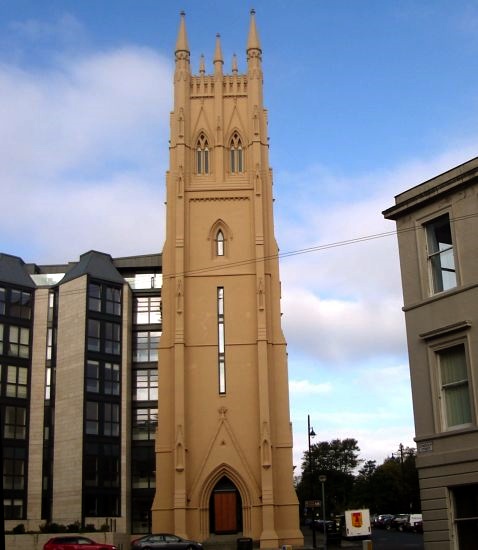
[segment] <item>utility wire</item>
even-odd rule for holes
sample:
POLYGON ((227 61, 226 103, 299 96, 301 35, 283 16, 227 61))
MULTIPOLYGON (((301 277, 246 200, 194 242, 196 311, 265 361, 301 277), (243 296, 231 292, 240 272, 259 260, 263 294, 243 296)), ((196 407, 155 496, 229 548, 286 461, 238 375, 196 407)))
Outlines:
MULTIPOLYGON (((412 227, 399 230, 394 230, 368 235, 338 241, 309 247, 252 259, 247 259, 217 266, 210 266, 173 274, 163 274, 163 279, 172 278, 179 276, 185 276, 214 271, 226 268, 256 263, 275 259, 279 259, 341 247, 357 244, 390 236, 402 234, 423 228, 423 226, 414 226, 412 227)), ((471 218, 478 217, 478 212, 466 215, 460 216, 450 219, 451 223, 471 218)))
MULTIPOLYGON (((186 276, 227 269, 234 267, 242 266, 266 261, 285 258, 347 246, 375 240, 394 235, 402 234, 423 229, 422 225, 398 230, 394 230, 357 237, 309 247, 270 255, 256 258, 250 258, 234 262, 226 263, 215 266, 210 266, 182 272, 183 273, 166 274, 162 274, 163 279, 169 279, 181 276, 186 276)), ((473 213, 449 219, 450 223, 453 223, 477 217, 478 213, 473 213)), ((84 290, 71 290, 62 294, 73 294, 82 293, 84 290)))

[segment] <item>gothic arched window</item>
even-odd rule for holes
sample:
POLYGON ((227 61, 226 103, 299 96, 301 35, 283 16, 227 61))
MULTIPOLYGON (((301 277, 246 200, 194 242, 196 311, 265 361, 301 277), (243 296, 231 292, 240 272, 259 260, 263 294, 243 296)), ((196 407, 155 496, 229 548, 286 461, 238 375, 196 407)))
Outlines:
POLYGON ((242 173, 244 170, 244 160, 242 142, 239 133, 235 131, 231 138, 230 145, 230 169, 231 173, 242 173))
POLYGON ((219 229, 216 235, 216 252, 217 256, 224 256, 225 250, 225 242, 224 235, 221 229, 219 229))
POLYGON ((207 137, 201 132, 197 141, 196 150, 196 168, 197 174, 209 174, 209 149, 207 137))

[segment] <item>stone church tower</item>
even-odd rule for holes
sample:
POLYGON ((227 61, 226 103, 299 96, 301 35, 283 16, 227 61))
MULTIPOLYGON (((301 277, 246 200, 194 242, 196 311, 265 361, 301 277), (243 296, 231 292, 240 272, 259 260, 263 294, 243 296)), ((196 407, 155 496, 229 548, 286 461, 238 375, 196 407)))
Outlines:
POLYGON ((171 115, 170 168, 167 177, 167 228, 163 256, 163 329, 159 352, 159 424, 156 445, 156 495, 153 505, 153 532, 169 532, 204 541, 212 534, 239 533, 260 541, 261 548, 272 548, 284 544, 301 545, 303 541, 299 526, 298 504, 292 482, 292 436, 290 424, 286 346, 281 326, 278 250, 273 231, 272 175, 268 158, 267 113, 263 106, 261 50, 252 10, 247 48, 247 74, 239 74, 234 55, 231 74, 224 74, 220 37, 216 38, 213 75, 206 74, 204 59, 200 62, 199 75, 192 75, 184 13, 181 18, 175 53, 174 109, 171 115))

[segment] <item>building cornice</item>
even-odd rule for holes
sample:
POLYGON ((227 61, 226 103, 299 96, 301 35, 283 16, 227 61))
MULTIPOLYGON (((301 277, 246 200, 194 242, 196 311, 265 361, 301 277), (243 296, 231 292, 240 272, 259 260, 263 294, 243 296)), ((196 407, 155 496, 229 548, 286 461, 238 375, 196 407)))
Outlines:
POLYGON ((410 212, 418 209, 431 202, 435 202, 440 198, 476 182, 478 178, 478 157, 477 157, 442 174, 424 182, 394 197, 397 204, 381 212, 386 219, 397 220, 410 212))

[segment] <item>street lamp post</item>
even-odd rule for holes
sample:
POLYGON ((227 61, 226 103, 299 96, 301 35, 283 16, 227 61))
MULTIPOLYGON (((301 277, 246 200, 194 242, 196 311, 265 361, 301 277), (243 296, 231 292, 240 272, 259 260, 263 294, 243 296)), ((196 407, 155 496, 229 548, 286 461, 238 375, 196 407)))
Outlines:
POLYGON ((327 539, 326 518, 325 496, 325 485, 326 479, 327 479, 325 475, 319 475, 319 480, 322 486, 322 508, 323 516, 324 538, 324 550, 328 549, 327 548, 327 539))
MULTIPOLYGON (((311 472, 310 482, 311 494, 311 499, 314 500, 314 469, 312 466, 313 463, 311 453, 311 438, 315 437, 316 435, 313 429, 310 424, 310 415, 308 415, 308 455, 309 465, 311 472)), ((315 517, 315 507, 313 507, 312 520, 312 542, 313 548, 316 548, 316 540, 315 517)))

